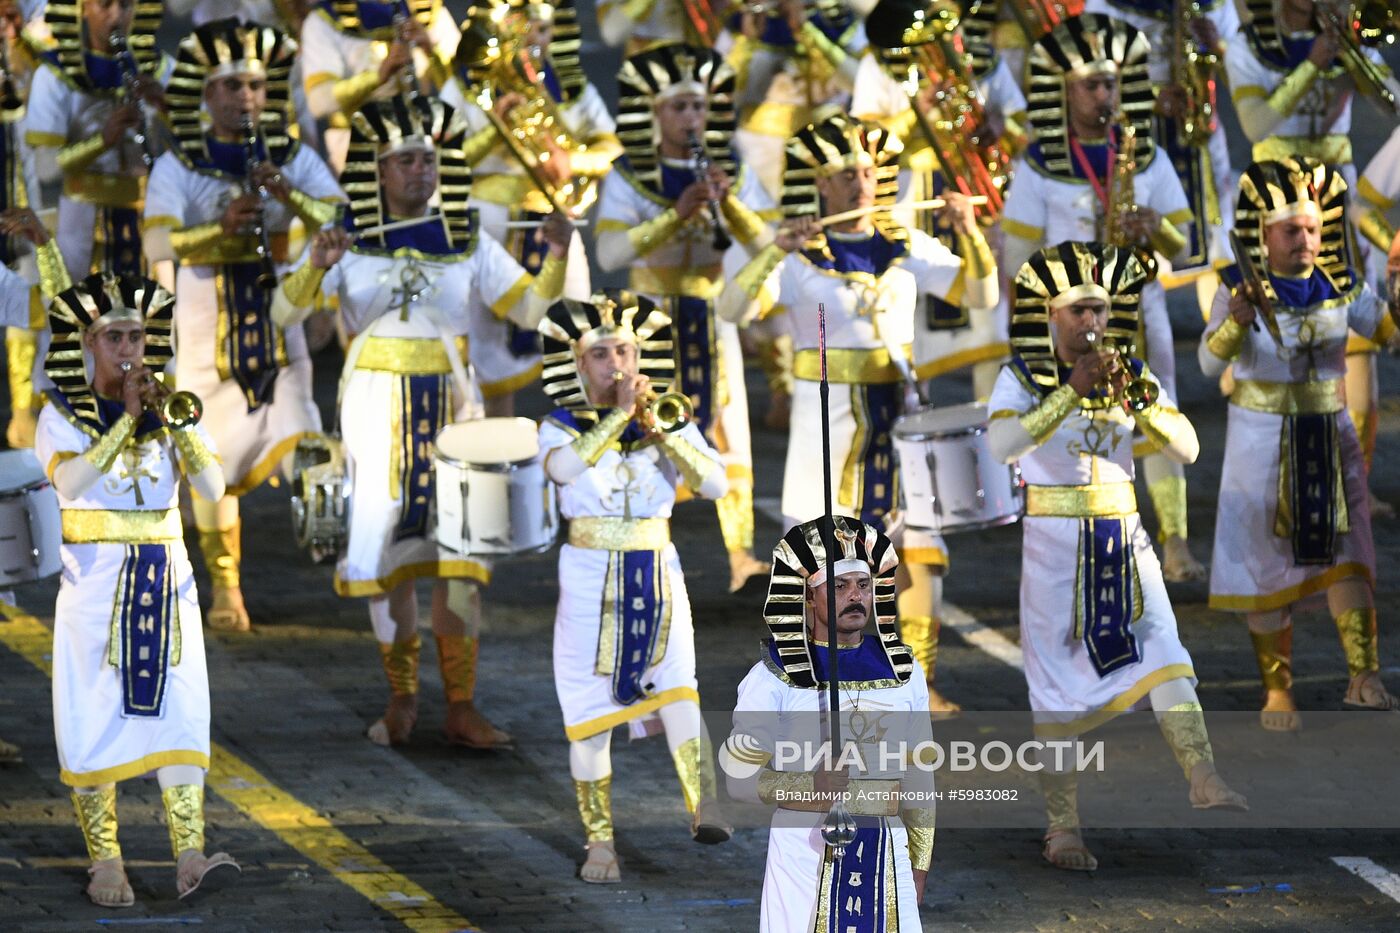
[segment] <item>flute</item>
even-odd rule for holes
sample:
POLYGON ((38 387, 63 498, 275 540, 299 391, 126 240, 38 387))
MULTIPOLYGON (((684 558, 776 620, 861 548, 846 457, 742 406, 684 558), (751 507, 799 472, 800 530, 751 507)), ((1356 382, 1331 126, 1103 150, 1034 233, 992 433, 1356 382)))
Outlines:
MULTIPOLYGON (((873 205, 857 208, 820 218, 817 222, 818 229, 834 224, 854 219, 874 213, 907 210, 915 211, 934 210, 944 207, 947 202, 942 197, 900 204, 886 205, 873 205)), ((981 206, 988 203, 988 197, 979 195, 966 198, 967 203, 973 206, 981 206)))

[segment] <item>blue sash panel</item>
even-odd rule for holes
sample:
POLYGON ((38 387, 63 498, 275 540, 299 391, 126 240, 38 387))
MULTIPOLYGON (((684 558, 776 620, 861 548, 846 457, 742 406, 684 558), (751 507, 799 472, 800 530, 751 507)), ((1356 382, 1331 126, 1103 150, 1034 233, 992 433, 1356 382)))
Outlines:
MULTIPOLYGON (((932 296, 927 296, 925 306, 926 327, 930 330, 945 330, 960 329, 968 326, 969 320, 967 309, 959 305, 954 305, 932 296)), ((955 255, 959 255, 959 238, 953 235, 949 226, 939 222, 937 211, 926 211, 919 215, 920 228, 929 235, 937 238, 955 255)), ((926 194, 931 197, 939 197, 947 187, 942 173, 936 171, 927 174, 926 194)))
POLYGON ((95 242, 92 272, 108 271, 120 274, 144 275, 139 212, 135 209, 127 207, 98 207, 98 222, 102 236, 95 242))
MULTIPOLYGON (((510 230, 507 237, 506 248, 530 275, 537 275, 548 253, 549 245, 536 235, 539 231, 534 228, 510 230)), ((539 355, 541 351, 540 335, 536 329, 521 328, 507 320, 507 348, 514 357, 527 357, 539 355)), ((511 220, 542 222, 548 215, 531 211, 512 209, 509 213, 511 220)))
POLYGON ((825 914, 826 930, 843 933, 878 933, 898 927, 897 900, 892 889, 896 883, 890 833, 885 818, 856 817, 856 836, 839 861, 834 858, 831 847, 827 847, 820 881, 819 910, 825 914), (890 916, 887 903, 895 904, 895 916, 890 916))
POLYGON ((859 518, 864 522, 877 524, 893 509, 898 489, 892 440, 893 423, 898 416, 903 392, 903 384, 851 385, 853 411, 858 427, 855 445, 848 461, 848 469, 853 466, 860 471, 859 496, 859 518))
POLYGON ((257 263, 237 263, 222 265, 219 278, 221 287, 219 314, 223 315, 230 375, 242 389, 250 412, 271 401, 278 372, 277 345, 277 328, 270 316, 270 293, 260 287, 257 280, 261 270, 257 263))
POLYGON ((119 646, 117 659, 123 687, 123 716, 157 718, 162 715, 172 637, 172 626, 177 625, 170 548, 163 544, 129 544, 119 581, 115 637, 119 646))
POLYGON ((694 405, 694 419, 701 431, 708 436, 716 413, 716 393, 718 386, 718 372, 719 350, 716 344, 711 303, 704 299, 683 296, 673 298, 668 301, 672 313, 679 391, 688 396, 694 405))
POLYGON ((435 472, 433 468, 433 446, 435 437, 448 421, 450 414, 450 374, 428 374, 400 376, 403 411, 400 420, 402 428, 400 437, 394 440, 400 445, 401 480, 400 493, 400 517, 394 533, 394 541, 426 536, 435 492, 435 472))
POLYGON ((664 609, 663 587, 660 575, 667 571, 660 551, 639 551, 613 552, 609 558, 609 573, 613 575, 611 590, 617 595, 611 616, 605 615, 601 624, 615 626, 612 684, 612 696, 621 705, 630 705, 651 692, 642 680, 645 671, 656 663, 657 644, 663 628, 664 609))
POLYGON ((1293 518, 1291 540, 1295 565, 1329 565, 1334 562, 1338 520, 1334 490, 1339 478, 1336 473, 1337 447, 1336 416, 1329 414, 1309 414, 1284 417, 1285 446, 1292 461, 1287 465, 1288 487, 1285 492, 1289 499, 1293 518))
POLYGON ((1080 568, 1081 620, 1084 641, 1092 663, 1101 677, 1142 660, 1139 644, 1131 629, 1135 614, 1134 577, 1132 551, 1125 520, 1120 518, 1081 518, 1080 568))
POLYGON ((1180 123, 1176 119, 1156 116, 1153 125, 1153 136, 1170 160, 1175 173, 1182 184, 1192 216, 1187 225, 1187 245, 1179 261, 1173 261, 1173 268, 1184 269, 1207 264, 1211 225, 1208 218, 1219 209, 1212 175, 1208 147, 1189 145, 1180 135, 1180 123))

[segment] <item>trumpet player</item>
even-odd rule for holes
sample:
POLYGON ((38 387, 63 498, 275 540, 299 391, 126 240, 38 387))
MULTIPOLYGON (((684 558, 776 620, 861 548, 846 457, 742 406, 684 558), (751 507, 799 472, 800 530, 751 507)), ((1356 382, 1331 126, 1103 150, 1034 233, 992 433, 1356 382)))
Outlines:
POLYGON ((203 399, 209 429, 218 444, 225 477, 225 495, 215 502, 196 495, 193 502, 201 549, 213 588, 206 623, 215 630, 248 631, 250 624, 241 589, 241 529, 238 500, 280 471, 285 479, 297 441, 320 432, 320 416, 312 398, 310 359, 301 325, 282 330, 269 317, 277 269, 287 262, 287 235, 293 221, 314 232, 331 219, 342 194, 321 157, 288 135, 292 117, 290 75, 297 45, 277 29, 225 18, 200 26, 181 43, 167 105, 175 145, 156 161, 145 206, 145 252, 157 278, 168 282, 176 296, 177 383, 203 399))
MULTIPOLYGON (((837 386, 830 399, 834 510, 868 523, 885 522, 901 552, 899 611, 905 637, 930 681, 934 676, 942 577, 949 563, 941 538, 902 527, 891 431, 913 378, 908 357, 917 302, 929 295, 987 312, 999 299, 995 263, 966 198, 950 192, 942 218, 959 237, 959 255, 919 230, 909 230, 872 209, 893 207, 900 142, 882 127, 837 115, 805 128, 789 148, 785 209, 791 215, 776 237, 729 282, 720 300, 720 314, 732 321, 784 317, 794 340, 794 396, 782 495, 782 512, 789 527, 824 514, 823 479, 811 464, 821 462, 820 365, 817 306, 825 305, 829 381, 837 386), (857 213, 822 230, 816 216, 857 213)), ((930 710, 953 712, 956 706, 930 687, 930 710)))
MULTIPOLYGON (((1037 249, 1065 241, 1103 241, 1169 260, 1179 254, 1187 241, 1183 229, 1192 213, 1172 163, 1153 142, 1149 123, 1154 103, 1148 68, 1147 38, 1130 25, 1100 14, 1085 14, 1062 24, 1030 49, 1027 65, 1033 142, 1012 167, 1016 180, 1006 200, 1002 221, 1004 269, 1018 269, 1037 249)), ((1163 574, 1171 582, 1204 579, 1205 570, 1189 548, 1184 465, 1144 448, 1143 467, 1163 549, 1163 574)), ((1146 343, 1144 356, 1171 397, 1176 387, 1173 340, 1163 283, 1155 278, 1143 287, 1141 319, 1146 343)))
MULTIPOLYGON (((482 230, 498 240, 527 271, 537 273, 549 249, 538 225, 557 208, 580 217, 596 202, 598 186, 622 150, 611 113, 597 89, 584 75, 579 61, 579 32, 573 0, 552 3, 507 0, 477 9, 474 19, 462 24, 467 37, 458 47, 457 69, 441 98, 457 110, 473 132, 466 149, 473 160, 472 205, 478 212, 482 230), (482 89, 499 81, 490 104, 496 121, 507 127, 525 126, 532 113, 556 114, 561 126, 531 135, 529 152, 545 190, 506 145, 496 124, 479 105, 482 89), (515 58, 481 76, 479 64, 466 60, 481 51, 478 40, 498 35, 515 58), (567 136, 567 147, 561 146, 556 134, 567 136)), ((539 379, 541 367, 538 333, 484 313, 473 320, 471 354, 489 415, 512 415, 515 392, 539 379)), ((581 236, 573 239, 564 296, 584 301, 591 293, 588 263, 581 236)))
MULTIPOLYGON (((1136 339, 1139 297, 1150 276, 1131 248, 1071 241, 1037 251, 1014 278, 1013 358, 999 376, 989 403, 989 438, 994 455, 1005 462, 1019 461, 1027 487, 1020 598, 1021 642, 1037 737, 1072 741, 1123 712, 1148 703, 1189 784, 1189 800, 1194 808, 1247 809, 1245 798, 1230 789, 1216 771, 1190 657, 1181 641, 1158 561, 1137 512, 1133 484, 1133 439, 1136 432, 1167 456, 1188 463, 1200 452, 1196 432, 1147 365, 1130 354, 1136 339)), ((1049 821, 1042 854, 1048 863, 1066 870, 1092 871, 1098 866, 1079 830, 1076 773, 1041 762, 1040 779, 1049 821)))
POLYGON ((25 142, 33 149, 38 180, 45 185, 62 181, 62 191, 57 203, 57 240, 71 277, 77 280, 97 270, 139 275, 145 270, 141 238, 141 217, 149 170, 160 147, 155 113, 165 110, 163 83, 168 80, 173 60, 154 45, 161 18, 161 5, 153 0, 74 0, 47 5, 45 17, 53 33, 53 46, 44 53, 44 63, 34 78, 23 126, 25 142))
POLYGON ((753 476, 743 364, 737 328, 715 316, 714 304, 724 285, 724 255, 735 242, 737 255, 757 251, 771 234, 752 208, 764 198, 751 173, 734 165, 729 151, 734 129, 733 72, 713 50, 673 44, 656 47, 626 60, 618 76, 623 102, 617 125, 626 150, 615 169, 604 181, 597 217, 596 261, 607 272, 627 267, 631 290, 661 305, 673 321, 679 392, 692 398, 697 424, 724 458, 729 478, 728 493, 717 502, 721 530, 730 561, 731 590, 739 590, 750 577, 767 571, 767 565, 753 556, 753 476))
POLYGON ((1209 603, 1212 608, 1245 615, 1264 687, 1261 726, 1281 732, 1299 729, 1300 719, 1292 693, 1292 613, 1295 608, 1324 599, 1340 636, 1350 679, 1342 702, 1349 707, 1391 710, 1400 707, 1379 676, 1374 592, 1375 562, 1362 452, 1342 384, 1349 332, 1393 349, 1400 344, 1388 309, 1344 251, 1346 183, 1340 170, 1305 156, 1255 162, 1242 176, 1235 220, 1237 233, 1248 254, 1226 270, 1197 356, 1208 377, 1233 364, 1236 380, 1230 403, 1209 603))
POLYGON ((479 231, 464 197, 444 197, 469 185, 470 171, 462 151, 468 128, 442 101, 420 96, 371 103, 355 116, 343 184, 352 195, 346 223, 316 233, 299 268, 283 279, 272 305, 273 321, 286 329, 315 313, 320 295, 337 299, 343 330, 351 337, 342 373, 339 423, 353 490, 346 546, 337 567, 334 587, 339 596, 365 599, 391 694, 384 714, 367 732, 381 746, 407 743, 418 717, 418 608, 415 580, 433 580, 431 619, 448 706, 444 732, 452 743, 491 750, 510 743, 510 736, 494 727, 474 703, 480 621, 480 587, 490 581, 490 566, 436 543, 433 440, 445 424, 480 416, 479 392, 457 342, 467 332, 471 305, 479 302, 526 328, 538 322, 562 290, 572 226, 556 214, 543 227, 551 252, 534 278, 519 266, 492 237, 479 231))
POLYGON ((331 168, 338 177, 345 164, 351 117, 369 100, 383 100, 395 95, 441 92, 450 79, 453 59, 460 34, 450 14, 438 0, 394 0, 386 3, 373 0, 353 0, 349 2, 318 5, 302 22, 299 42, 306 99, 310 115, 329 124, 322 138, 331 168))
POLYGON ((547 365, 544 389, 558 407, 543 421, 539 438, 547 475, 559 486, 560 511, 571 527, 559 559, 559 600, 553 642, 554 681, 570 745, 569 767, 586 836, 582 881, 617 884, 621 879, 612 819, 610 746, 614 727, 626 724, 634 738, 664 732, 680 782, 693 840, 706 844, 724 843, 732 832, 717 807, 712 755, 700 711, 690 602, 676 547, 670 542, 669 521, 680 487, 708 500, 723 496, 728 481, 721 457, 690 418, 664 412, 658 405, 680 400, 667 394, 674 371, 671 353, 672 323, 648 298, 610 289, 582 302, 567 300, 555 304, 540 325, 547 365))
POLYGON ((198 401, 177 410, 155 377, 171 359, 172 296, 150 279, 103 272, 61 292, 49 307, 52 336, 45 369, 54 386, 38 421, 35 451, 57 494, 61 511, 63 575, 54 612, 53 712, 61 782, 68 785, 91 863, 87 895, 102 908, 134 904, 119 845, 116 784, 154 772, 159 784, 176 865, 174 886, 181 899, 236 878, 239 866, 226 854, 204 854, 203 780, 210 765, 210 698, 195 581, 184 547, 178 501, 182 479, 209 501, 221 497, 224 481, 209 435, 197 422, 198 401))

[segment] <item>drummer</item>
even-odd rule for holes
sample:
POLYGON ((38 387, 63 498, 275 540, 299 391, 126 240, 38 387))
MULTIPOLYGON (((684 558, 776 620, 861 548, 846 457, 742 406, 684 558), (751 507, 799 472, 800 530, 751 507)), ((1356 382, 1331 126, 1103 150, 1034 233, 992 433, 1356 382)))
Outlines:
POLYGON ((464 198, 442 198, 439 184, 464 188, 470 173, 462 151, 467 125, 440 100, 421 97, 372 103, 352 119, 350 154, 342 180, 352 199, 345 229, 334 227, 315 235, 302 266, 281 282, 271 313, 283 328, 311 316, 319 293, 337 297, 344 330, 351 336, 341 383, 341 428, 353 491, 347 545, 336 570, 335 589, 343 597, 366 597, 391 694, 386 712, 367 732, 381 746, 406 743, 417 719, 419 641, 414 580, 434 578, 431 615, 448 706, 445 732, 450 742, 476 748, 498 748, 511 740, 473 705, 480 616, 479 586, 489 582, 489 566, 436 543, 432 503, 436 495, 431 442, 444 425, 480 416, 480 395, 456 342, 466 331, 472 304, 479 303, 525 327, 535 326, 561 291, 573 225, 554 214, 541 227, 550 252, 534 280, 493 238, 475 229, 464 198))
POLYGON ((785 190, 814 192, 810 198, 786 197, 784 207, 789 217, 776 239, 749 262, 720 297, 720 314, 734 321, 764 320, 786 311, 793 338, 795 384, 782 502, 787 526, 818 518, 824 511, 823 478, 810 465, 820 461, 821 418, 819 402, 818 304, 826 306, 827 378, 839 387, 830 397, 834 512, 889 527, 900 547, 899 609, 903 640, 910 645, 929 679, 930 710, 947 713, 959 709, 933 688, 943 575, 949 562, 940 537, 906 528, 896 509, 899 482, 892 445, 892 428, 904 405, 910 371, 907 349, 912 340, 914 311, 925 295, 984 311, 997 305, 998 291, 995 263, 966 197, 950 192, 939 215, 959 237, 957 255, 926 233, 901 226, 886 214, 865 213, 823 228, 814 217, 893 204, 901 141, 878 125, 837 114, 800 132, 788 150, 785 190))

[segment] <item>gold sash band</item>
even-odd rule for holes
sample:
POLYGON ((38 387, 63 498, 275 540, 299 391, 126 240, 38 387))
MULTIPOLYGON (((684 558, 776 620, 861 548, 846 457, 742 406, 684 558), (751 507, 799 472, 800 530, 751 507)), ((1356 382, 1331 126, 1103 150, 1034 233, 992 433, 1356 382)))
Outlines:
POLYGON ((1026 490, 1026 516, 1083 518, 1090 517, 1113 517, 1134 514, 1137 510, 1134 488, 1131 482, 1121 482, 1075 486, 1059 486, 1027 485, 1026 490))
POLYGON ((144 197, 146 176, 112 175, 81 171, 65 174, 63 182, 63 194, 72 200, 109 207, 132 207, 139 208, 144 197))
MULTIPOLYGON (((882 347, 871 349, 827 348, 828 381, 832 383, 853 384, 889 384, 902 382, 902 375, 892 362, 888 350, 882 347)), ((821 373, 820 355, 817 349, 801 349, 794 354, 793 375, 796 379, 819 382, 821 373)))
POLYGON ((453 371, 445 346, 438 338, 395 338, 371 336, 366 339, 355 361, 355 369, 408 375, 417 374, 444 374, 453 371))
POLYGON ((663 518, 630 519, 610 516, 582 516, 570 520, 568 543, 575 547, 589 549, 615 551, 626 551, 661 550, 670 543, 669 519, 663 518))
POLYGON ((658 267, 635 265, 630 269, 629 286, 635 293, 668 297, 689 297, 711 300, 717 297, 723 288, 724 282, 720 266, 716 264, 711 267, 700 266, 688 267, 658 267))
POLYGON ((62 539, 67 544, 116 543, 130 544, 167 542, 179 540, 183 537, 179 509, 144 510, 63 509, 61 513, 62 539))
POLYGON ((1230 403, 1249 410, 1280 415, 1327 414, 1341 411, 1344 406, 1341 379, 1332 379, 1303 383, 1280 383, 1238 379, 1230 396, 1230 403))

